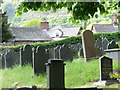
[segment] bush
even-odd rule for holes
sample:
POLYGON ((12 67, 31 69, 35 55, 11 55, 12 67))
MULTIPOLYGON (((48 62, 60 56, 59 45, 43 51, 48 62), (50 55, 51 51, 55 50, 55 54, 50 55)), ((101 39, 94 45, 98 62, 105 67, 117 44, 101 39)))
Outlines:
MULTIPOLYGON (((45 48, 50 48, 63 45, 64 44, 73 44, 82 43, 82 40, 81 35, 77 35, 79 36, 74 36, 68 37, 62 40, 54 41, 47 42, 43 43, 34 43, 30 44, 32 47, 43 46, 47 47, 45 48)), ((118 41, 119 39, 120 41, 120 32, 110 32, 108 33, 100 33, 94 34, 94 39, 96 40, 97 39, 101 39, 101 35, 105 35, 103 36, 106 37, 109 41, 114 40, 118 41)), ((19 50, 20 47, 23 47, 23 45, 18 45, 20 46, 9 46, 8 48, 10 49, 19 50)), ((1 49, 7 48, 5 47, 1 47, 1 49)))

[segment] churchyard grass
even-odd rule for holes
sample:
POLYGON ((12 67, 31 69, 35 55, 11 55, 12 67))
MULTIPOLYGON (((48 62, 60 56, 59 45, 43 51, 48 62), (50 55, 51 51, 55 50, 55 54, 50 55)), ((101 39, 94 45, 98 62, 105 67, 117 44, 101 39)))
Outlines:
MULTIPOLYGON (((83 62, 83 59, 81 58, 77 58, 79 59, 75 59, 71 62, 64 62, 66 63, 65 68, 65 87, 68 88, 80 87, 86 84, 87 83, 95 82, 99 80, 99 61, 98 59, 87 62, 88 63, 83 62)), ((2 79, 2 86, 4 88, 12 88, 21 87, 28 86, 26 87, 30 86, 35 85, 40 88, 46 88, 47 86, 47 81, 45 72, 44 74, 42 74, 38 75, 40 76, 35 76, 33 75, 33 71, 31 65, 27 65, 22 67, 18 66, 13 67, 15 68, 0 70, 0 78, 1 76, 2 74, 2 78, 1 77, 0 79, 2 79)), ((114 66, 113 66, 115 70, 119 69, 117 67, 118 63, 116 62, 114 62, 114 66)))

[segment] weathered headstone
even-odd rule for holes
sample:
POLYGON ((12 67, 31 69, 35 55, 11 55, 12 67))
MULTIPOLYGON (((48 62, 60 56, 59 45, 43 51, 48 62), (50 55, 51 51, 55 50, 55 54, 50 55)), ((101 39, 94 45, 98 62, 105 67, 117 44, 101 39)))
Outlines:
POLYGON ((57 60, 48 60, 48 63, 46 63, 46 67, 47 77, 47 84, 48 90, 58 90, 56 89, 64 90, 65 89, 64 76, 64 65, 65 65, 63 61, 59 59, 57 60))
POLYGON ((22 48, 20 48, 20 65, 22 66, 28 64, 32 64, 32 47, 29 45, 24 45, 24 47, 22 48))
POLYGON ((49 54, 50 53, 46 52, 46 50, 44 46, 39 46, 34 50, 33 55, 33 67, 34 73, 35 75, 39 75, 41 73, 45 72, 46 68, 45 70, 45 64, 48 60, 49 58, 49 54))
POLYGON ((109 42, 106 38, 104 40, 103 38, 102 45, 102 49, 103 51, 108 48, 107 47, 107 46, 109 42))
POLYGON ((82 47, 79 49, 80 53, 80 57, 84 58, 82 57, 84 57, 83 51, 83 47, 82 47))
POLYGON ((55 52, 55 59, 61 59, 60 50, 60 46, 58 46, 54 48, 55 52))
POLYGON ((102 40, 98 39, 97 39, 95 43, 96 46, 102 47, 102 40))
POLYGON ((80 43, 76 44, 72 44, 68 47, 72 50, 73 56, 74 58, 79 57, 78 52, 79 54, 80 43))
POLYGON ((61 48, 60 51, 61 59, 65 60, 63 61, 67 60, 72 61, 73 59, 72 53, 73 54, 71 49, 70 49, 68 44, 64 44, 61 48))
POLYGON ((96 55, 98 56, 102 56, 103 54, 102 47, 96 46, 96 55))
POLYGON ((96 51, 94 45, 94 40, 92 31, 88 30, 86 30, 82 32, 82 43, 84 55, 84 60, 85 62, 96 57, 96 51))
POLYGON ((0 69, 4 68, 2 66, 2 54, 0 57, 0 69))
POLYGON ((113 73, 112 58, 106 57, 107 56, 102 56, 100 59, 100 81, 99 81, 93 84, 96 85, 109 85, 114 83, 117 81, 112 81, 109 75, 111 73, 113 73))
POLYGON ((49 48, 49 58, 51 59, 55 59, 55 48, 49 48))
POLYGON ((111 58, 104 56, 103 55, 100 59, 100 80, 110 80, 110 78, 109 74, 112 73, 113 73, 112 60, 111 58))
POLYGON ((5 56, 5 68, 9 68, 15 65, 19 65, 20 63, 19 54, 18 53, 13 51, 14 50, 9 50, 6 54, 5 52, 4 58, 5 56))
POLYGON ((107 49, 110 49, 119 48, 119 46, 120 45, 116 44, 117 43, 113 40, 108 44, 107 49))

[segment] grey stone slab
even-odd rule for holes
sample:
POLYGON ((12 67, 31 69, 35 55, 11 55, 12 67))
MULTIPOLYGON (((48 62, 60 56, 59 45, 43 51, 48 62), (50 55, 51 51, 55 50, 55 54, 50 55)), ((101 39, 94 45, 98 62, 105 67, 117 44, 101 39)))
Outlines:
POLYGON ((105 49, 107 50, 103 50, 106 52, 107 56, 113 59, 114 60, 120 61, 120 49, 105 49))
MULTIPOLYGON (((10 50, 4 55, 5 63, 5 68, 9 68, 14 66, 15 65, 20 65, 19 53, 12 51, 14 50, 10 50)), ((4 64, 4 61, 3 62, 4 64)))
POLYGON ((107 47, 109 43, 109 42, 105 37, 102 41, 102 50, 105 51, 103 50, 107 49, 107 47))
POLYGON ((92 31, 88 30, 86 30, 82 32, 82 43, 84 55, 84 60, 85 62, 96 57, 96 52, 94 44, 94 39, 92 31))
POLYGON ((80 51, 80 57, 84 58, 82 57, 84 57, 83 48, 82 46, 79 51, 80 51))
POLYGON ((97 46, 96 49, 96 55, 98 56, 102 56, 103 54, 103 52, 102 47, 97 46))
POLYGON ((34 73, 35 75, 39 75, 41 73, 45 72, 46 68, 45 70, 45 63, 48 61, 49 57, 49 52, 46 52, 46 48, 43 46, 39 46, 34 50, 33 55, 33 67, 34 73))
POLYGON ((120 83, 116 80, 102 80, 104 81, 99 81, 94 83, 94 86, 105 86, 117 83, 120 83))
POLYGON ((68 44, 66 44, 62 46, 60 50, 61 59, 65 60, 63 61, 67 60, 72 61, 73 59, 73 55, 72 51, 69 47, 68 44))
POLYGON ((72 50, 73 56, 73 58, 75 58, 79 57, 78 53, 79 54, 80 45, 82 44, 79 43, 77 44, 72 44, 68 47, 72 50))
POLYGON ((96 46, 101 47, 102 47, 102 40, 98 39, 97 39, 95 43, 96 46))
POLYGON ((58 46, 54 48, 55 52, 55 59, 61 59, 60 50, 61 48, 62 47, 58 46))
POLYGON ((51 59, 55 59, 55 50, 56 49, 52 48, 47 49, 49 50, 49 58, 51 59))
POLYGON ((24 45, 24 47, 22 48, 20 48, 20 65, 23 66, 27 64, 32 64, 32 47, 29 45, 24 45))

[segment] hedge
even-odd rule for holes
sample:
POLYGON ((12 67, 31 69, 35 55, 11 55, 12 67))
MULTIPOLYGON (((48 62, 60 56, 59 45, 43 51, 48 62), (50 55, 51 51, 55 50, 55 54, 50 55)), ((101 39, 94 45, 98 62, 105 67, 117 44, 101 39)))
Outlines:
MULTIPOLYGON (((73 44, 82 43, 82 40, 81 35, 76 36, 68 37, 62 40, 54 41, 46 42, 42 43, 38 42, 40 43, 34 43, 30 44, 32 47, 43 46, 47 47, 45 48, 50 48, 63 45, 64 44, 73 44)), ((98 33, 94 34, 94 39, 96 40, 97 39, 101 39, 101 35, 102 35, 108 39, 109 41, 114 40, 119 41, 120 39, 120 32, 110 32, 108 33, 98 33)), ((14 46, 4 47, 0 47, 0 49, 8 48, 11 49, 16 50, 20 50, 18 49, 24 46, 22 45, 17 45, 19 46, 14 46)))

